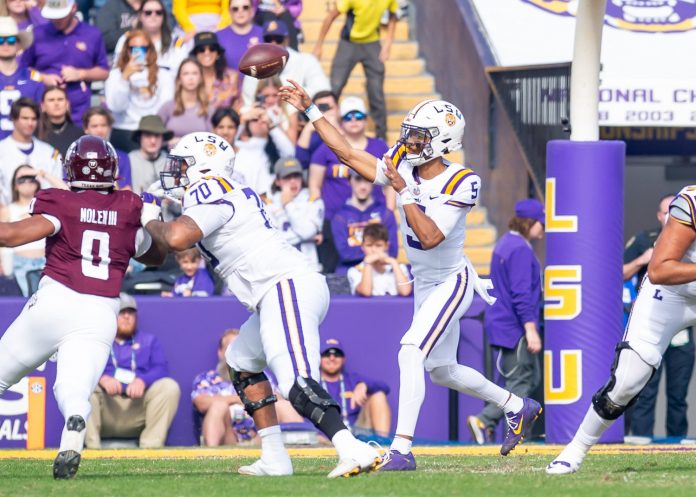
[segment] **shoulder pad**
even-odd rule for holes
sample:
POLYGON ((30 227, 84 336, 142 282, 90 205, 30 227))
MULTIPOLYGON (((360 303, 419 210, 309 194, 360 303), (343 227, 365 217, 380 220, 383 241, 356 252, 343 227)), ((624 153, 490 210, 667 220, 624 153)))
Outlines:
POLYGON ((234 190, 231 182, 223 177, 215 176, 206 176, 189 186, 186 191, 183 200, 183 207, 191 207, 200 204, 209 204, 218 203, 223 200, 223 197, 234 190))
POLYGON ((691 192, 686 192, 682 190, 671 203, 669 209, 669 216, 681 224, 696 228, 696 209, 694 199, 695 190, 691 192))
POLYGON ((473 170, 459 166, 455 166, 456 170, 442 188, 441 193, 443 194, 454 195, 463 183, 467 180, 471 180, 478 177, 473 170))

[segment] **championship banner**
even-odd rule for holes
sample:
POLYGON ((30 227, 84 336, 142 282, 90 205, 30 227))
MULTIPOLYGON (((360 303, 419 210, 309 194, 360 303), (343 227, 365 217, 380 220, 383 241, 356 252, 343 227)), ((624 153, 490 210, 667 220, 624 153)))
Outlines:
MULTIPOLYGON (((546 265, 544 274, 545 322, 544 381, 546 417, 546 442, 566 444, 571 440, 590 406, 593 394, 609 379, 615 347, 623 335, 622 311, 623 199, 625 143, 617 141, 579 142, 555 140, 547 144, 546 215, 546 265)), ((601 442, 623 442, 623 429, 622 417, 602 437, 601 442)))

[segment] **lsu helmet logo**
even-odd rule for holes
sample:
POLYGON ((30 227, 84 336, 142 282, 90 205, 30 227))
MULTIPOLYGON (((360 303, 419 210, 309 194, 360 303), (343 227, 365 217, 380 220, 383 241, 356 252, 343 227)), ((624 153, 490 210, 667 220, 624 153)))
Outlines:
POLYGON ((445 116, 445 121, 448 126, 454 126, 456 123, 456 119, 453 113, 447 113, 445 116))
POLYGON ((216 146, 214 144, 210 143, 206 143, 204 146, 204 152, 206 156, 210 157, 214 156, 217 152, 216 146))
MULTIPOLYGON (((607 7, 604 20, 605 24, 617 29, 646 33, 677 33, 696 29, 696 3, 692 0, 654 0, 647 2, 638 2, 634 0, 608 0, 607 7)), ((520 0, 553 14, 576 17, 579 0, 520 0)))

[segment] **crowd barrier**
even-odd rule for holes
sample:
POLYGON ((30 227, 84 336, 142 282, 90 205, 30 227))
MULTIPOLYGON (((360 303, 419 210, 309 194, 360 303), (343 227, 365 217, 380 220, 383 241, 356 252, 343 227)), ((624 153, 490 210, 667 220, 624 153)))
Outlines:
MULTIPOLYGON (((193 379, 198 373, 215 367, 217 343, 222 331, 227 328, 240 326, 250 315, 236 299, 223 297, 172 299, 153 297, 137 297, 139 329, 157 335, 164 347, 169 364, 170 374, 180 385, 182 393, 178 410, 167 440, 167 445, 184 446, 196 444, 193 426, 193 415, 190 397, 193 379)), ((394 414, 392 431, 395 427, 398 398, 399 373, 397 359, 400 338, 411 322, 413 298, 383 297, 369 299, 347 296, 336 296, 331 299, 329 312, 320 329, 322 339, 336 338, 342 341, 347 357, 347 368, 384 381, 392 388, 388 398, 394 414)), ((52 387, 55 376, 55 363, 49 361, 42 369, 32 372, 27 379, 0 398, 0 447, 58 447, 63 421, 53 396, 52 387)), ((446 389, 432 384, 427 378, 427 393, 416 430, 417 438, 429 440, 448 440, 450 436, 450 397, 446 389)), ((483 334, 480 319, 485 305, 477 296, 470 309, 460 323, 461 337, 459 352, 459 361, 483 372, 483 334)), ((457 407, 459 441, 469 441, 470 437, 465 424, 466 416, 480 411, 483 402, 460 394, 457 407)), ((19 313, 26 301, 18 298, 0 298, 0 331, 4 331, 19 313)))

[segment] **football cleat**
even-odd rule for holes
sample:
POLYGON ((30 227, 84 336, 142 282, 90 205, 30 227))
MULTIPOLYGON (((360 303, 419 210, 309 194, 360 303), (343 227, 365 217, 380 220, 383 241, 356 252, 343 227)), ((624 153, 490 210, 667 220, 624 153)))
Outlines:
POLYGON ((529 398, 523 398, 523 408, 519 412, 505 415, 508 427, 500 452, 502 456, 506 456, 520 443, 521 443, 530 432, 535 422, 543 410, 540 404, 534 400, 529 398))
POLYGON ((412 452, 404 455, 396 450, 391 450, 384 454, 376 469, 379 471, 416 471, 416 463, 415 458, 412 452))
POLYGON ((82 417, 78 415, 72 415, 68 420, 66 424, 66 430, 61 441, 61 446, 70 448, 59 452, 54 461, 53 468, 53 475, 55 479, 70 479, 74 477, 78 470, 81 459, 80 451, 84 443, 84 431, 86 427, 86 423, 82 417))
POLYGON ((486 426, 478 417, 474 416, 469 416, 467 419, 467 425, 469 429, 473 439, 478 445, 482 445, 491 440, 492 438, 492 430, 486 427, 486 426))
POLYGON ((577 472, 580 466, 580 463, 569 462, 557 459, 549 464, 546 468, 546 473, 549 474, 556 475, 571 474, 577 472))
POLYGON ((361 473, 373 472, 377 467, 381 459, 378 451, 372 446, 363 442, 358 442, 357 451, 350 457, 339 460, 337 466, 329 473, 328 478, 347 477, 355 476, 361 473))
POLYGON ((237 469, 239 474, 250 476, 287 476, 293 474, 293 470, 292 465, 289 459, 285 463, 281 462, 274 464, 269 464, 260 459, 249 465, 243 466, 237 469))

